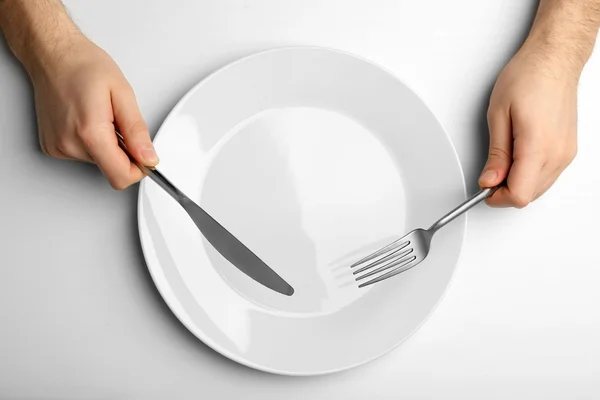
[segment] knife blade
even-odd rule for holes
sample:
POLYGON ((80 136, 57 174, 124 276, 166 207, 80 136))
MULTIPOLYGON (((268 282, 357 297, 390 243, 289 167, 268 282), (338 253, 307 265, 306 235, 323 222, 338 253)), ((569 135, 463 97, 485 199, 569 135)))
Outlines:
POLYGON ((137 166, 144 174, 150 178, 168 193, 181 205, 206 239, 218 252, 239 270, 257 282, 268 288, 284 295, 291 296, 294 292, 293 287, 289 284, 255 254, 197 204, 182 192, 161 173, 156 168, 149 168, 137 162, 128 150, 121 134, 116 132, 119 145, 127 155, 133 164, 137 166))
POLYGON ((294 288, 290 285, 247 247, 193 201, 186 199, 181 204, 203 235, 219 253, 241 271, 256 281, 269 288, 284 295, 291 296, 294 292, 294 288))

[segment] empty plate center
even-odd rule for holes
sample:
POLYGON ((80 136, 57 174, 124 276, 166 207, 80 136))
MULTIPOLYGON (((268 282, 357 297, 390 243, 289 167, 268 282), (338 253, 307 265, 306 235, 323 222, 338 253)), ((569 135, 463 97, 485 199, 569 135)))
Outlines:
POLYGON ((336 112, 315 108, 294 107, 267 110, 248 119, 232 129, 212 151, 201 194, 201 205, 295 288, 294 296, 287 297, 271 291, 249 278, 232 266, 209 245, 205 243, 213 267, 229 285, 248 299, 276 313, 303 315, 327 314, 339 310, 368 293, 369 289, 358 289, 347 266, 358 257, 357 250, 373 244, 374 230, 383 243, 404 230, 405 211, 403 187, 397 167, 377 137, 355 121, 336 112))

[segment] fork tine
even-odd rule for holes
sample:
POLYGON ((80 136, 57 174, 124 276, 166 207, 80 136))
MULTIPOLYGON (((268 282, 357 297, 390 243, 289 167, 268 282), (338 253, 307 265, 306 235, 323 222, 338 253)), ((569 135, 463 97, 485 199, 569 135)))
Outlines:
POLYGON ((405 257, 398 259, 396 259, 388 263, 383 266, 356 278, 356 281, 359 281, 379 273, 394 267, 400 265, 399 269, 400 268, 407 263, 409 263, 415 260, 417 256, 408 256, 410 257, 405 257))
POLYGON ((401 249, 409 245, 411 241, 406 241, 399 244, 396 244, 401 241, 405 238, 403 237, 383 247, 371 254, 356 262, 349 267, 353 268, 363 263, 374 259, 375 258, 380 256, 388 251, 393 248, 394 250, 398 246, 403 246, 399 249, 401 249))
POLYGON ((396 268, 384 274, 365 283, 359 284, 359 288, 365 287, 381 281, 387 279, 404 272, 412 268, 417 265, 420 261, 415 263, 416 257, 412 261, 405 265, 396 268))
POLYGON ((375 261, 353 272, 354 276, 358 274, 374 267, 382 264, 392 259, 396 259, 401 258, 413 252, 413 248, 402 251, 400 254, 395 254, 401 251, 405 247, 401 247, 384 257, 375 261))

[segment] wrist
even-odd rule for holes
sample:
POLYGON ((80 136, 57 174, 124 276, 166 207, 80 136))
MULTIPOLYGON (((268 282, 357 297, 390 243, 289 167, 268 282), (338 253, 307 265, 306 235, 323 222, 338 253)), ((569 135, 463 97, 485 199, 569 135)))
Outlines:
POLYGON ((552 70, 552 73, 558 76, 567 78, 578 79, 593 50, 600 21, 600 15, 592 10, 590 5, 586 2, 572 2, 557 0, 541 0, 539 9, 529 35, 520 51, 539 64, 552 70))
POLYGON ((517 54, 517 57, 524 59, 535 69, 549 77, 565 81, 578 82, 586 62, 585 58, 568 47, 556 42, 545 36, 529 36, 517 54))
POLYGON ((50 73, 52 70, 56 70, 63 59, 68 55, 73 52, 77 45, 87 39, 83 35, 67 17, 64 21, 57 22, 56 28, 51 31, 37 30, 34 26, 25 37, 26 39, 23 43, 19 52, 15 52, 17 57, 31 76, 50 73))
POLYGON ((8 44, 15 56, 23 65, 30 75, 35 75, 50 68, 55 68, 56 64, 71 51, 76 44, 85 38, 70 18, 59 0, 38 0, 34 1, 8 0, 0 0, 0 27, 4 33, 8 44))

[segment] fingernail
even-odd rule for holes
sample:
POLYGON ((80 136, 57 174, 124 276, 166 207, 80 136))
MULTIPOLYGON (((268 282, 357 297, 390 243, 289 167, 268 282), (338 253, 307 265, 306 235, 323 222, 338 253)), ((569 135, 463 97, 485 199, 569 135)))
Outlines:
POLYGON ((492 182, 496 180, 498 176, 497 172, 493 170, 487 170, 483 172, 480 178, 481 181, 490 182, 492 182))
POLYGON ((152 148, 146 148, 142 150, 141 154, 145 162, 152 163, 157 163, 159 160, 157 155, 154 149, 152 148))

